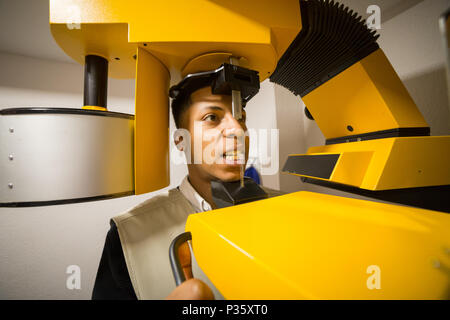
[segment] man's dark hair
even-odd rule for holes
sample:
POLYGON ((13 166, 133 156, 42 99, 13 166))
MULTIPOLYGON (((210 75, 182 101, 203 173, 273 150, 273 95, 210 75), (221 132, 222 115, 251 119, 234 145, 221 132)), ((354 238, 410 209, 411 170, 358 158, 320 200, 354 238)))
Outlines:
MULTIPOLYGON (((172 114, 175 122, 176 128, 182 128, 182 117, 184 113, 188 110, 192 103, 191 96, 192 93, 198 90, 206 87, 211 86, 211 81, 205 80, 200 86, 193 88, 189 92, 185 91, 177 95, 176 98, 173 98, 171 104, 172 114)), ((242 107, 246 107, 246 102, 242 101, 242 107)))
POLYGON ((180 95, 176 98, 172 100, 171 106, 172 110, 172 114, 175 122, 176 128, 181 128, 182 126, 182 116, 187 109, 191 106, 192 102, 191 97, 191 93, 186 93, 180 95))
POLYGON ((176 97, 172 101, 172 105, 171 103, 173 117, 177 128, 182 128, 182 116, 186 110, 190 107, 192 103, 191 96, 192 93, 200 89, 211 86, 213 81, 212 77, 205 77, 203 78, 198 78, 195 82, 191 82, 191 85, 186 86, 185 89, 178 93, 176 97))

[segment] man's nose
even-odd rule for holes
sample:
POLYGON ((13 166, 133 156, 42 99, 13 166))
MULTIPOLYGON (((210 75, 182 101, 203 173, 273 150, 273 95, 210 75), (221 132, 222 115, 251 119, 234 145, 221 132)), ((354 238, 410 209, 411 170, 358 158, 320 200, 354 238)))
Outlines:
POLYGON ((227 119, 223 133, 225 137, 230 138, 243 136, 245 133, 245 129, 242 125, 240 121, 236 120, 232 115, 231 113, 225 118, 227 119))

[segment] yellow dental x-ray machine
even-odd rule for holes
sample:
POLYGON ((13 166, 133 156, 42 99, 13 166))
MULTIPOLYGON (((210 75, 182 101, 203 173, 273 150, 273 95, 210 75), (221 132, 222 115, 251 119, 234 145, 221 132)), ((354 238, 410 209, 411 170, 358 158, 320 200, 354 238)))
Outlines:
MULTIPOLYGON (((69 56, 85 66, 84 106, 80 110, 49 108, 5 109, 0 112, 2 181, 0 200, 2 206, 42 205, 146 193, 169 185, 169 82, 188 81, 194 75, 229 66, 232 60, 243 70, 256 71, 260 82, 268 78, 302 97, 308 117, 315 120, 326 138, 326 145, 310 148, 305 155, 290 155, 282 171, 300 176, 303 180, 411 206, 394 205, 307 192, 302 192, 241 204, 190 216, 185 227, 192 239, 193 251, 200 266, 227 299, 320 298, 333 299, 450 298, 450 216, 443 211, 449 211, 450 159, 450 136, 432 137, 428 125, 378 44, 376 35, 356 13, 334 1, 322 0, 245 1, 195 0, 188 1, 50 0, 50 29, 57 43, 69 56), (107 77, 136 78, 135 116, 106 111, 107 77), (382 271, 381 288, 373 288, 367 279, 371 270, 382 271)), ((226 201, 233 204, 233 193, 225 188, 226 201)))

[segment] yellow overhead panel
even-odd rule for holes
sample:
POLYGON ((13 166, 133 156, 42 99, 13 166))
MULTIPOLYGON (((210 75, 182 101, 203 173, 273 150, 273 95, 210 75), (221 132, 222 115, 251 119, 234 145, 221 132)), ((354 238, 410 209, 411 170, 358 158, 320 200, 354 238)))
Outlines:
POLYGON ((135 121, 134 148, 135 194, 141 194, 157 190, 168 186, 170 182, 169 143, 169 101, 168 96, 169 78, 169 74, 166 68, 154 57, 144 49, 138 48, 136 68, 135 97, 135 121))
POLYGON ((367 57, 347 69, 302 98, 327 140, 351 135, 359 135, 372 132, 401 128, 428 127, 428 125, 382 50, 378 49, 367 57), (354 131, 348 131, 348 126, 352 127, 354 131))
POLYGON ((449 299, 450 239, 450 215, 433 211, 308 192, 298 192, 282 196, 217 210, 190 215, 187 220, 186 231, 191 231, 193 251, 200 267, 226 299, 449 299), (378 278, 380 286, 377 290, 374 276, 378 278))
POLYGON ((111 77, 134 77, 134 68, 130 67, 136 46, 144 47, 167 66, 169 70, 180 70, 191 60, 203 54, 215 52, 229 52, 236 56, 242 56, 248 59, 248 67, 260 72, 261 82, 274 70, 279 59, 301 29, 301 18, 298 0, 222 1, 194 0, 188 1, 175 0, 171 1, 163 0, 145 1, 99 0, 95 1, 81 0, 50 0, 50 22, 52 33, 57 43, 70 56, 82 64, 85 53, 104 55, 111 63, 110 72, 111 77), (79 29, 72 23, 79 23, 79 29), (113 61, 117 56, 120 60, 113 61))
MULTIPOLYGON (((229 43, 223 42, 219 43, 213 42, 200 42, 195 44, 188 42, 178 42, 169 44, 163 43, 156 43, 148 45, 150 52, 172 70, 182 70, 185 65, 194 58, 204 55, 205 53, 220 52, 230 52, 233 56, 240 57, 244 57, 248 60, 247 68, 258 71, 261 82, 265 79, 276 69, 277 59, 272 46, 264 44, 252 43, 229 43)), ((203 70, 191 70, 194 72, 199 72, 203 70)), ((211 66, 212 70, 217 66, 211 66)))
POLYGON ((120 79, 135 78, 135 67, 136 61, 134 57, 137 49, 137 44, 129 43, 127 39, 128 29, 128 25, 119 23, 113 24, 81 24, 80 28, 68 29, 67 24, 57 24, 51 23, 51 30, 53 37, 66 54, 82 65, 84 65, 86 55, 98 55, 108 60, 108 76, 120 79))

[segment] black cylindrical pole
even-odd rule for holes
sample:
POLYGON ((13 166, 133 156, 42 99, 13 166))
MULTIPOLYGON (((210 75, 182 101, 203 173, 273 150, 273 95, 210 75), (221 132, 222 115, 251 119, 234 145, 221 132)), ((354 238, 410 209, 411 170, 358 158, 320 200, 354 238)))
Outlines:
POLYGON ((94 55, 87 55, 85 58, 84 83, 84 106, 93 106, 107 108, 107 93, 108 71, 108 60, 102 57, 94 55))

